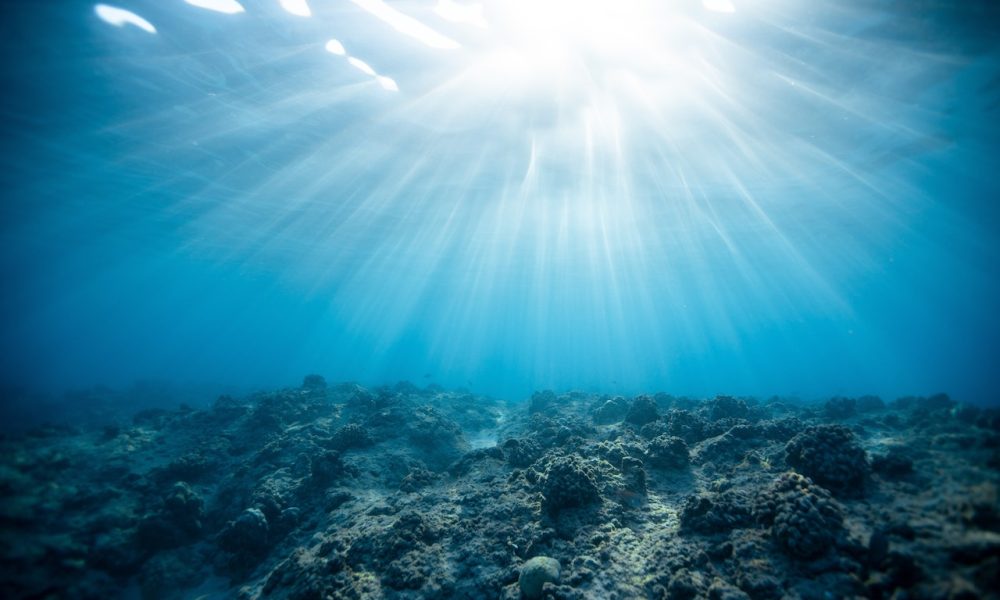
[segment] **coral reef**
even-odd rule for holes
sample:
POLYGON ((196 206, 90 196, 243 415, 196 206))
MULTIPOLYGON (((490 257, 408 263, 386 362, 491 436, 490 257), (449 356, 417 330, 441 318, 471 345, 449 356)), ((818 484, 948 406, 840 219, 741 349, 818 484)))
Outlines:
POLYGON ((751 510, 752 502, 748 494, 735 490, 730 489, 722 492, 700 493, 689 496, 683 503, 680 514, 681 530, 705 534, 726 533, 735 528, 748 526, 753 522, 751 510))
POLYGON ((809 559, 827 551, 843 533, 843 512, 838 502, 824 489, 816 485, 806 477, 796 473, 784 473, 777 478, 771 487, 762 494, 755 509, 755 516, 761 523, 770 526, 770 535, 780 548, 794 558, 809 559))
POLYGON ((629 404, 622 396, 618 396, 608 399, 603 399, 600 405, 594 410, 593 417, 595 423, 605 425, 619 422, 624 419, 629 410, 629 404))
POLYGON ((848 428, 837 425, 818 425, 808 427, 787 443, 785 450, 787 464, 819 484, 840 495, 862 495, 870 468, 866 452, 859 444, 853 432, 848 428))
POLYGON ((628 423, 640 427, 657 420, 659 417, 659 411, 655 400, 649 396, 638 396, 633 401, 629 407, 624 419, 628 423))
POLYGON ((682 469, 688 466, 691 461, 687 444, 680 438, 668 435, 659 435, 649 442, 645 458, 647 464, 655 468, 666 469, 682 469))
POLYGON ((564 509, 573 507, 586 506, 600 501, 600 492, 595 481, 594 469, 580 457, 575 455, 554 458, 549 464, 542 480, 541 492, 543 496, 542 507, 548 514, 555 514, 564 509))
POLYGON ((301 386, 238 398, 222 397, 200 409, 147 410, 81 426, 54 425, 0 438, 0 595, 12 598, 236 598, 247 600, 326 598, 487 598, 518 599, 682 598, 708 600, 859 598, 996 598, 1000 583, 1000 474, 996 467, 1000 438, 998 410, 963 406, 944 396, 904 399, 886 404, 874 397, 838 398, 818 404, 721 396, 705 400, 655 394, 632 398, 541 391, 528 400, 511 402, 405 383, 368 389, 309 375, 301 386))
POLYGON ((561 569, 559 561, 549 557, 539 556, 529 560, 521 567, 518 580, 520 589, 525 598, 532 600, 542 598, 545 584, 559 584, 561 569))

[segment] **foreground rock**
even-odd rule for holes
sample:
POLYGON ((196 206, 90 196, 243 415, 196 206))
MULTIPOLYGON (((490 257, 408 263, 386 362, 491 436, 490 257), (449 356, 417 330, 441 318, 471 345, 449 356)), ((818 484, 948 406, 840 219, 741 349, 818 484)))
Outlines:
POLYGON ((539 392, 527 402, 508 403, 471 394, 405 385, 370 389, 308 377, 303 386, 239 399, 223 397, 207 410, 148 411, 84 429, 46 428, 0 439, 0 594, 6 598, 236 598, 247 599, 364 598, 667 598, 672 599, 995 598, 1000 587, 1000 525, 997 412, 960 406, 943 395, 884 403, 876 398, 836 398, 817 406, 729 397, 700 400, 657 394, 632 398, 539 392))

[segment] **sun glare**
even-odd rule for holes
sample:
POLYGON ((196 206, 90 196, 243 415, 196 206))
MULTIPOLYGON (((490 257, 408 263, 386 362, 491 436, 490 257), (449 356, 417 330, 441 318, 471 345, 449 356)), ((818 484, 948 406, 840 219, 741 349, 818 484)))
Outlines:
POLYGON ((526 50, 541 60, 563 60, 569 55, 584 52, 596 52, 604 54, 634 53, 649 43, 649 24, 654 11, 651 3, 645 0, 509 0, 505 2, 494 4, 487 18, 501 30, 514 46, 526 50))
POLYGON ((280 0, 280 3, 287 13, 302 17, 310 17, 312 14, 311 10, 306 0, 280 0))
POLYGON ((245 8, 236 0, 185 0, 186 3, 193 6, 225 14, 236 14, 245 12, 245 8))
POLYGON ((137 27, 149 33, 156 33, 156 29, 149 21, 130 11, 123 9, 103 4, 99 4, 95 6, 95 12, 101 19, 107 23, 117 27, 122 27, 127 24, 137 27))

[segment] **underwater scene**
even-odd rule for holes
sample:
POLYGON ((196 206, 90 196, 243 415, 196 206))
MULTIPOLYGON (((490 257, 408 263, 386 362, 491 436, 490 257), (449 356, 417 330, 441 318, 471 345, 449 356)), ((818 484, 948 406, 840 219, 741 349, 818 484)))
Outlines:
POLYGON ((1000 3, 982 0, 11 0, 0 5, 0 597, 13 599, 312 600, 349 599, 660 600, 1000 600, 1000 3))

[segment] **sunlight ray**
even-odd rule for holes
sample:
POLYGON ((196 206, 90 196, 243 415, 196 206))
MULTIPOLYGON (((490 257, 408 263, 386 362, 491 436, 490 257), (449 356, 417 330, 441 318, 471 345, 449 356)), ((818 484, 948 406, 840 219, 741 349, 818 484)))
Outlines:
POLYGON ((104 4, 96 4, 95 11, 99 18, 112 25, 119 27, 129 24, 139 28, 149 33, 156 33, 156 29, 149 21, 130 11, 104 4))

